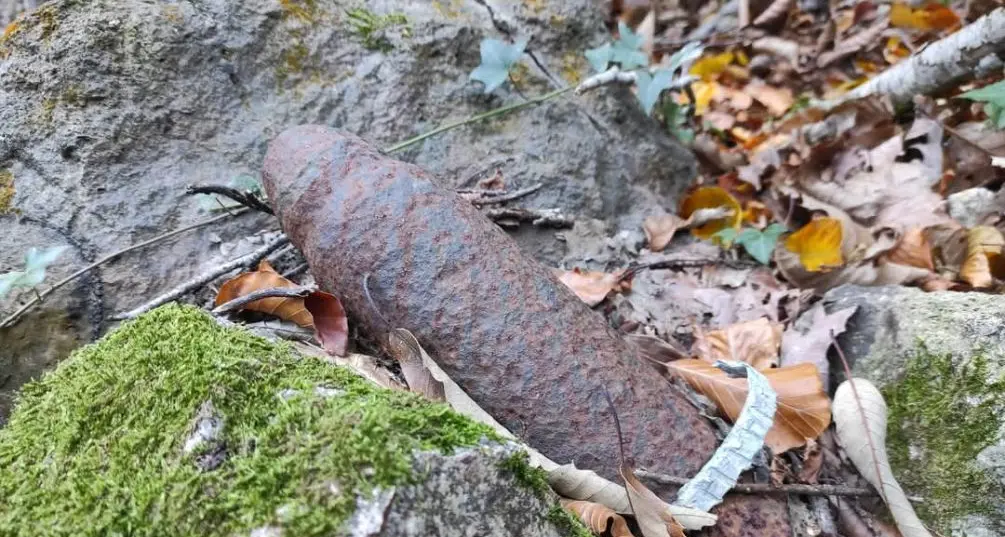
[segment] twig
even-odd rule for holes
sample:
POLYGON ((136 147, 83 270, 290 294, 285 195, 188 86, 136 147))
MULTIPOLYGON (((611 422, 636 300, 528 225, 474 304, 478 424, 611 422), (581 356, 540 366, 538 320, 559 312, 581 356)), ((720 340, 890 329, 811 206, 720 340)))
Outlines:
POLYGON ((213 309, 211 313, 216 314, 221 314, 240 309, 250 303, 261 299, 277 297, 280 298, 300 298, 308 295, 312 290, 308 287, 296 287, 288 288, 275 288, 261 289, 245 295, 233 299, 213 309))
POLYGON ((238 268, 256 263, 273 251, 287 244, 289 240, 285 235, 281 235, 268 242, 260 248, 246 255, 214 268, 194 278, 140 306, 132 310, 117 315, 112 319, 117 320, 131 319, 168 302, 175 300, 215 279, 220 276, 238 268))
POLYGON ((225 214, 178 229, 166 233, 107 255, 66 277, 40 293, 0 323, 0 328, 12 326, 20 317, 35 305, 41 302, 46 297, 55 291, 86 273, 124 254, 165 240, 179 234, 221 221, 246 212, 246 209, 242 209, 232 214, 225 214))
MULTIPOLYGON (((830 330, 830 336, 832 344, 837 352, 844 369, 846 375, 846 379, 851 387, 862 422, 863 427, 866 432, 866 437, 872 456, 874 467, 878 482, 883 483, 882 474, 878 463, 877 450, 873 443, 873 439, 862 403, 857 390, 851 370, 843 351, 836 338, 833 330, 830 330)), ((879 492, 885 503, 889 504, 885 492, 885 486, 879 492)))
MULTIPOLYGON (((872 488, 819 484, 815 485, 799 484, 791 484, 773 485, 769 483, 760 484, 756 483, 747 484, 739 483, 730 488, 730 492, 742 494, 797 494, 809 496, 839 496, 872 497, 880 496, 878 492, 872 488)), ((636 470, 635 473, 638 477, 662 484, 681 486, 687 483, 691 478, 666 475, 643 470, 636 470)), ((921 497, 909 497, 911 501, 920 503, 924 501, 921 497)))
POLYGON ((511 192, 508 192, 497 195, 488 195, 486 194, 481 197, 469 200, 476 205, 485 205, 502 203, 518 199, 530 195, 543 187, 543 182, 529 187, 511 192))
POLYGON ((539 227, 569 228, 574 225, 574 220, 562 214, 560 210, 555 208, 547 209, 533 209, 513 207, 507 208, 488 209, 485 214, 488 218, 496 222, 500 221, 513 220, 520 222, 528 222, 539 227))
POLYGON ((273 210, 265 203, 256 196, 230 187, 219 185, 194 185, 187 187, 186 193, 190 195, 199 194, 217 194, 228 198, 248 208, 265 213, 270 215, 274 215, 273 210))
POLYGON ((282 274, 282 276, 288 279, 292 279, 297 277, 308 271, 309 267, 308 263, 304 262, 290 270, 282 274))
POLYGON ((385 153, 392 153, 416 144, 426 139, 446 131, 475 122, 493 117, 522 108, 541 103, 569 92, 575 89, 571 86, 558 89, 540 96, 518 103, 502 107, 458 121, 446 124, 393 145, 384 150, 385 153))
POLYGON ((626 279, 644 270, 653 270, 682 268, 701 267, 709 265, 720 264, 732 268, 749 268, 759 266, 755 261, 732 260, 720 257, 721 258, 668 258, 641 264, 632 265, 625 269, 621 279, 626 279))

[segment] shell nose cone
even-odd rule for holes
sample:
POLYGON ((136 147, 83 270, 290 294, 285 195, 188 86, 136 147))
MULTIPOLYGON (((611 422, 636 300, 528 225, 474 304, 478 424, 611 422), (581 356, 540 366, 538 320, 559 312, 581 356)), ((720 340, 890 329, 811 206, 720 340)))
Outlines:
POLYGON ((276 214, 281 217, 284 209, 289 207, 310 184, 304 173, 311 163, 316 162, 317 155, 338 142, 346 135, 323 125, 300 125, 284 130, 269 144, 263 166, 263 185, 276 214))

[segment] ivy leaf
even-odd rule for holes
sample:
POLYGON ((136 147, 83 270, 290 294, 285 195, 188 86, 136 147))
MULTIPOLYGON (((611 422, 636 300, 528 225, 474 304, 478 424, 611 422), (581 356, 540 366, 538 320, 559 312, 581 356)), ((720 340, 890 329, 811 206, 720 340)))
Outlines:
POLYGON ((752 228, 744 229, 736 238, 736 243, 742 245, 747 252, 759 262, 766 265, 769 263, 776 244, 781 234, 785 233, 785 227, 776 223, 772 224, 762 231, 752 228))
POLYGON ((55 261, 67 247, 63 246, 58 246, 40 250, 34 247, 29 250, 26 255, 26 261, 24 274, 19 281, 19 285, 23 287, 32 287, 41 283, 45 277, 47 267, 55 261))
POLYGON ((732 227, 726 227, 712 235, 713 241, 717 241, 726 248, 731 248, 733 242, 737 239, 739 232, 738 230, 732 227))
POLYGON ((490 93, 503 84, 508 77, 510 68, 520 59, 527 44, 527 39, 521 40, 511 44, 495 39, 482 39, 480 47, 481 63, 470 75, 470 79, 481 81, 485 86, 484 93, 490 93))
POLYGON ((587 50, 584 54, 592 68, 598 72, 602 72, 606 71, 611 60, 612 56, 612 48, 610 44, 605 44, 599 47, 587 50))
POLYGON ((668 69, 672 72, 677 72, 679 67, 681 73, 687 73, 692 63, 702 56, 704 48, 700 42, 689 42, 671 56, 668 61, 668 69))
POLYGON ((1005 114, 1001 113, 1005 105, 1005 81, 1001 81, 990 85, 963 93, 960 97, 985 103, 985 113, 987 114, 989 123, 1000 129, 1005 128, 1005 114))
POLYGON ((18 285, 19 280, 24 276, 24 272, 20 271, 10 272, 11 273, 0 274, 0 297, 4 296, 11 290, 18 285))
POLYGON ((635 33, 623 22, 619 22, 619 37, 613 44, 611 50, 611 61, 619 64, 623 70, 629 70, 648 65, 649 61, 648 55, 641 51, 644 41, 644 37, 635 33))
POLYGON ((672 85, 672 71, 664 69, 658 69, 654 76, 643 70, 638 72, 636 81, 638 89, 637 96, 646 114, 649 115, 658 100, 661 93, 672 85))

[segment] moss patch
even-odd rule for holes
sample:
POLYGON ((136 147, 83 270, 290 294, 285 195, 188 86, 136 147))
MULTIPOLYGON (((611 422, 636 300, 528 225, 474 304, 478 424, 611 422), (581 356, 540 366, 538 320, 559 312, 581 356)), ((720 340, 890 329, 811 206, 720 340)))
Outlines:
POLYGON ((532 467, 529 463, 529 457, 526 452, 520 451, 501 461, 499 466, 501 470, 513 476, 516 481, 534 492, 536 496, 543 499, 547 497, 551 489, 547 479, 547 473, 541 468, 532 467))
POLYGON ((170 304, 129 323, 97 343, 80 350, 39 381, 26 385, 7 427, 0 435, 0 535, 143 535, 216 536, 248 535, 251 529, 269 525, 282 527, 286 536, 333 535, 354 509, 354 492, 413 481, 410 454, 415 450, 451 451, 454 447, 474 445, 490 431, 440 405, 429 404, 410 394, 376 389, 350 372, 313 358, 300 357, 287 349, 238 330, 223 329, 198 309, 170 304), (221 438, 227 458, 213 471, 200 471, 192 457, 181 452, 197 412, 209 400, 226 423, 221 438))
POLYGON ((948 534, 951 520, 967 515, 984 515, 1005 535, 1005 514, 1000 511, 1001 502, 1005 502, 1005 488, 974 462, 978 454, 998 441, 1005 421, 1005 375, 995 371, 993 381, 987 360, 978 354, 964 365, 954 365, 952 356, 936 356, 921 348, 908 363, 903 378, 881 390, 889 406, 888 447, 891 461, 898 478, 907 490, 926 498, 925 502, 916 506, 919 515, 940 532, 948 534))
POLYGON ((577 517, 559 505, 555 505, 549 509, 546 518, 557 527, 561 533, 570 537, 594 537, 594 535, 577 517))
POLYGON ((13 173, 7 170, 0 170, 0 214, 4 214, 15 211, 12 207, 13 199, 16 193, 13 173))
POLYGON ((345 12, 348 23, 353 33, 361 39, 365 48, 386 52, 391 50, 393 46, 384 34, 385 30, 395 28, 399 29, 403 37, 409 37, 412 32, 405 15, 400 13, 392 13, 385 15, 379 15, 362 8, 350 9, 345 12))

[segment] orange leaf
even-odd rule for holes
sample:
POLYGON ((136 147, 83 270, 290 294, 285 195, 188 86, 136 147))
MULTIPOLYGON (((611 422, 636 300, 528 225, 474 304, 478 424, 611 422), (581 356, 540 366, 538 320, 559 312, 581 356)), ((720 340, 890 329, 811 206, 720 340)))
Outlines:
POLYGON ((633 537, 625 519, 607 506, 598 503, 560 498, 561 505, 567 510, 574 514, 596 535, 610 535, 610 537, 633 537))
POLYGON ((634 474, 634 466, 623 461, 619 469, 622 478, 624 482, 630 505, 636 520, 644 537, 685 537, 683 527, 669 511, 670 506, 644 485, 634 474))
POLYGON ((692 234, 703 239, 711 238, 714 234, 723 229, 731 227, 739 228, 742 218, 742 210, 738 201, 725 190, 719 187, 699 187, 682 201, 680 215, 685 218, 689 218, 692 214, 701 209, 710 209, 721 208, 731 211, 730 215, 723 218, 712 220, 700 226, 692 228, 692 234))
POLYGON ((936 2, 932 2, 921 8, 913 9, 907 3, 893 2, 890 13, 890 22, 892 26, 922 30, 952 30, 960 27, 960 20, 953 10, 936 2))
POLYGON ((779 352, 783 330, 781 323, 772 323, 766 318, 732 324, 724 329, 699 334, 695 345, 699 352, 699 358, 713 364, 717 360, 729 360, 746 362, 758 370, 762 370, 778 366, 779 352))
POLYGON ((997 258, 1002 254, 1002 250, 1005 245, 1005 238, 1001 232, 992 226, 975 226, 968 231, 967 255, 960 271, 960 278, 975 288, 983 288, 990 287, 993 283, 993 276, 991 270, 991 259, 995 260, 997 265, 997 258))
MULTIPOLYGON (((275 288, 291 288, 299 286, 276 272, 266 260, 261 260, 257 271, 240 274, 222 285, 215 300, 215 306, 219 306, 236 298, 261 290, 275 288)), ((245 305, 243 309, 265 313, 294 322, 300 326, 310 328, 315 326, 311 315, 304 306, 303 298, 291 298, 273 297, 255 301, 245 305)))
POLYGON ((687 225, 687 221, 676 215, 670 214, 656 216, 650 216, 645 219, 643 223, 643 228, 650 250, 654 252, 662 251, 671 241, 678 229, 687 225))
POLYGON ((923 268, 934 271, 934 265, 931 252, 931 245, 926 237, 923 229, 918 226, 907 231, 900 240, 896 247, 887 254, 887 258, 890 262, 905 265, 923 268))
MULTIPOLYGON (((302 327, 314 329, 316 339, 327 352, 340 356, 345 354, 348 342, 348 322, 344 309, 336 296, 320 291, 314 291, 304 298, 294 298, 272 297, 253 301, 243 306, 244 310, 261 312, 293 322, 302 327)), ((294 288, 299 286, 276 272, 266 260, 261 260, 257 271, 240 274, 224 283, 221 287, 215 300, 217 306, 259 290, 278 288, 294 288)))
POLYGON ((817 272, 843 264, 843 258, 841 249, 843 235, 842 224, 840 220, 835 218, 819 218, 812 221, 789 236, 785 241, 784 246, 788 250, 799 255, 800 261, 808 271, 817 272))
POLYGON ((744 88, 744 92, 748 94, 767 108, 770 113, 776 117, 781 117, 794 104, 794 98, 791 88, 779 88, 760 83, 751 83, 744 88))
POLYGON ((598 305, 613 291, 624 291, 630 289, 630 283, 621 280, 622 272, 608 273, 597 271, 584 271, 577 268, 570 271, 555 270, 560 281, 573 291, 578 297, 591 307, 598 305))
MULTIPOLYGON (((805 444, 808 440, 815 439, 829 426, 831 420, 830 400, 824 390, 816 366, 807 363, 762 370, 762 372, 778 395, 778 404, 773 425, 766 435, 765 442, 776 454, 805 444)), ((696 390, 711 399, 729 420, 736 421, 747 397, 748 388, 746 379, 731 378, 723 371, 702 360, 679 360, 665 364, 671 372, 680 376, 696 390)))

